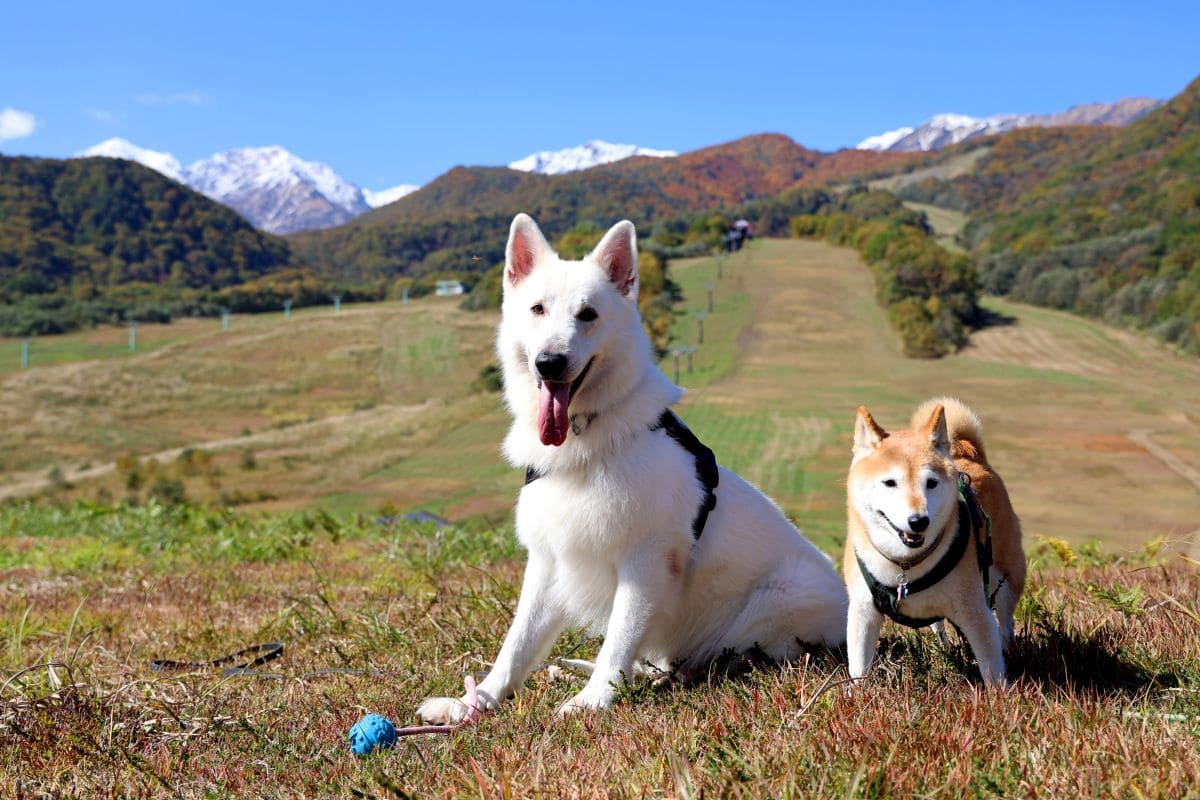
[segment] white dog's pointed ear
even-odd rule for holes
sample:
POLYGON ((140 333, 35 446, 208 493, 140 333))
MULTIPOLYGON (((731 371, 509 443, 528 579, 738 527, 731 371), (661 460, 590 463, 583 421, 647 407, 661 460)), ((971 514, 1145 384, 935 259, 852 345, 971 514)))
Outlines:
POLYGON ((863 455, 879 447, 883 440, 889 436, 888 432, 883 429, 878 425, 865 407, 860 406, 857 412, 854 440, 854 455, 863 455))
POLYGON ((929 419, 922 430, 935 450, 945 457, 949 457, 951 449, 946 420, 944 405, 938 404, 933 410, 929 419))
POLYGON ((505 281, 510 285, 515 286, 528 276, 539 259, 551 249, 534 220, 526 214, 519 213, 514 218, 511 224, 509 237, 506 250, 506 264, 504 272, 505 281))
POLYGON ((638 285, 638 262, 635 226, 628 220, 624 220, 614 225, 605 235, 590 256, 606 273, 614 285, 625 295, 636 297, 638 285))

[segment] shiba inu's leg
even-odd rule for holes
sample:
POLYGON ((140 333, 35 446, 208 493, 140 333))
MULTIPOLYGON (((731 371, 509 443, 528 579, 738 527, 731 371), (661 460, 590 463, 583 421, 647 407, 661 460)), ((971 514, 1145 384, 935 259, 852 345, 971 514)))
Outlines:
POLYGON ((865 677, 873 661, 884 616, 878 612, 870 601, 863 602, 852 597, 848 614, 847 629, 847 644, 848 664, 850 677, 857 680, 865 677))
POLYGON ((1011 646, 1014 634, 1014 614, 1018 599, 1016 594, 1007 582, 1003 582, 996 592, 994 606, 995 617, 999 627, 999 631, 1003 650, 1008 651, 1011 646))
MULTIPOLYGON (((514 619, 491 671, 478 685, 477 694, 482 710, 491 710, 520 687, 536 662, 545 655, 566 623, 561 609, 549 594, 550 574, 542 559, 530 553, 514 619)), ((418 709, 418 715, 426 721, 435 724, 453 724, 462 720, 467 710, 464 701, 444 697, 426 699, 418 709)))
POLYGON ((640 646, 651 621, 656 612, 670 613, 669 601, 654 569, 659 560, 635 557, 627 561, 619 570, 618 583, 602 646, 597 656, 590 679, 581 691, 559 707, 558 714, 567 714, 586 709, 609 707, 615 698, 617 683, 635 676, 635 664, 640 646))
POLYGON ((978 663, 983 681, 989 686, 1006 686, 1005 668, 999 628, 981 593, 978 602, 960 610, 951 619, 965 636, 978 663))

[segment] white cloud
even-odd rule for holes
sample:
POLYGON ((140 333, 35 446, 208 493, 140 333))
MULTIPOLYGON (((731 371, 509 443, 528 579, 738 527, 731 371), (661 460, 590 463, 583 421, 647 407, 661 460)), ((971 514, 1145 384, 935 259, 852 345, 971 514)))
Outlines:
POLYGON ((214 104, 214 99, 209 95, 199 91, 191 91, 168 94, 147 93, 136 95, 135 100, 140 104, 152 106, 179 105, 204 106, 214 104))
POLYGON ((0 141, 22 138, 31 135, 37 126, 37 121, 34 115, 30 112, 23 111, 9 107, 0 109, 0 141))

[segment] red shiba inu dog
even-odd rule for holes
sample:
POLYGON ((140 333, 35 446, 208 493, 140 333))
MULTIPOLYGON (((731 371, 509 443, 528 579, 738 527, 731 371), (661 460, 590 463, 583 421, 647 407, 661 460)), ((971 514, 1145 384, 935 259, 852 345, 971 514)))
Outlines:
POLYGON ((911 429, 889 433, 879 426, 863 406, 858 410, 848 488, 848 534, 843 565, 850 600, 847 634, 850 677, 863 678, 872 664, 884 616, 915 629, 949 619, 965 636, 977 660, 986 685, 1005 684, 1004 652, 1013 637, 1013 613, 1024 586, 1025 568, 1020 525, 1001 477, 987 464, 979 418, 961 402, 942 397, 922 404, 912 416, 911 429))

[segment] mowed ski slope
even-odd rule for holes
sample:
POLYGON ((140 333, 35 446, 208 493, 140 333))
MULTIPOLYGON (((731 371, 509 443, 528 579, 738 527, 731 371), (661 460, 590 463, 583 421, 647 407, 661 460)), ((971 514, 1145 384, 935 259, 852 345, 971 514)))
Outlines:
MULTIPOLYGON (((840 535, 844 520, 844 476, 849 463, 854 413, 864 403, 885 427, 906 425, 911 412, 922 399, 944 393, 964 399, 982 416, 989 455, 1006 480, 1028 536, 1038 534, 1078 541, 1094 538, 1116 545, 1137 545, 1160 535, 1177 541, 1192 539, 1200 523, 1200 490, 1180 467, 1200 468, 1200 363, 1181 357, 1144 338, 1066 314, 991 300, 986 305, 1010 322, 976 333, 963 353, 936 361, 904 359, 874 299, 870 276, 853 252, 807 241, 763 241, 738 262, 719 283, 715 313, 741 317, 732 347, 737 353, 726 375, 698 377, 684 405, 683 418, 715 449, 723 462, 756 481, 817 538, 840 535), (1175 464, 1156 456, 1146 441, 1175 457, 1175 464)), ((687 289, 692 307, 700 307, 706 284, 716 282, 713 262, 676 265, 675 276, 687 289)), ((697 366, 731 356, 707 345, 697 356, 697 366)), ((722 329, 706 319, 706 338, 722 329)), ((688 320, 681 332, 693 337, 694 320, 688 320)))

